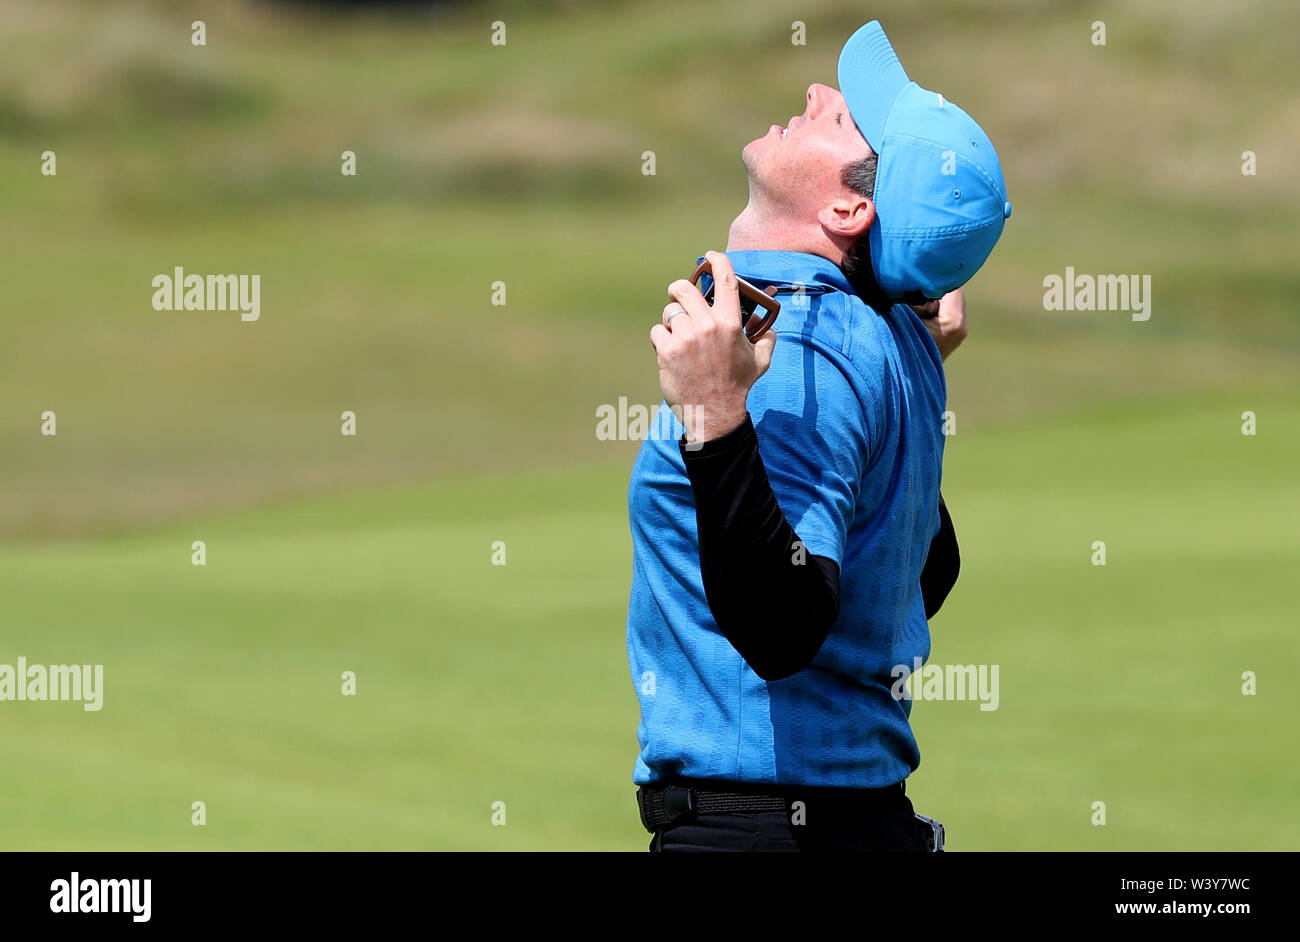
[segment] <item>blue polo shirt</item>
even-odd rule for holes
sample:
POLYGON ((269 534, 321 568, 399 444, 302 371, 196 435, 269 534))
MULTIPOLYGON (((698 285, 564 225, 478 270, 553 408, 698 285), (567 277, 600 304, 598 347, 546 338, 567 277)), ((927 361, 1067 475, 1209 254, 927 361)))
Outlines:
POLYGON ((892 697, 893 667, 929 657, 930 639, 918 580, 937 526, 946 388, 940 353, 919 317, 904 304, 881 316, 856 297, 838 266, 816 255, 776 251, 728 252, 737 274, 760 287, 776 285, 782 308, 774 328, 779 337, 770 368, 749 393, 748 403, 766 470, 778 502, 809 554, 829 557, 840 566, 840 611, 836 624, 810 666, 781 681, 759 679, 721 633, 712 618, 701 578, 693 496, 677 442, 684 430, 663 404, 653 426, 662 431, 642 443, 628 489, 634 556, 627 630, 629 663, 641 710, 634 780, 638 785, 675 777, 840 787, 880 787, 900 782, 920 764, 919 750, 909 725, 910 702, 892 697))

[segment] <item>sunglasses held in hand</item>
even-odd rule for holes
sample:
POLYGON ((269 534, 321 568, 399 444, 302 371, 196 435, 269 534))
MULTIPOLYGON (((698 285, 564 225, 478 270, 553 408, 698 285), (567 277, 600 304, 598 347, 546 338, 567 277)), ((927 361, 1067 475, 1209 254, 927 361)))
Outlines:
MULTIPOLYGON (((737 277, 741 310, 741 323, 747 338, 752 343, 756 343, 760 337, 768 331, 774 322, 780 310, 780 303, 773 299, 778 290, 774 287, 760 289, 743 279, 737 277), (765 310, 762 320, 752 326, 749 322, 760 306, 765 310)), ((697 285, 702 275, 706 274, 710 275, 710 285, 703 298, 712 306, 714 297, 711 263, 705 259, 696 269, 689 279, 691 284, 697 285)))

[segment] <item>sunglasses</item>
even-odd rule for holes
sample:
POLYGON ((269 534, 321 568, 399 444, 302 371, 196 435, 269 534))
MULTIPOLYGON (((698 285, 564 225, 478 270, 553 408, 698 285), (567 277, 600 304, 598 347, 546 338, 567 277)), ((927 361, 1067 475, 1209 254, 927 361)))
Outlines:
MULTIPOLYGON (((775 287, 760 289, 737 276, 741 311, 741 324, 748 340, 753 344, 770 329, 780 310, 780 303, 773 298, 777 290, 775 287), (751 326, 750 320, 760 307, 765 311, 760 321, 751 326)), ((700 278, 707 273, 710 277, 710 285, 703 298, 712 306, 714 295, 711 261, 705 260, 698 266, 689 280, 692 285, 697 285, 700 278)))

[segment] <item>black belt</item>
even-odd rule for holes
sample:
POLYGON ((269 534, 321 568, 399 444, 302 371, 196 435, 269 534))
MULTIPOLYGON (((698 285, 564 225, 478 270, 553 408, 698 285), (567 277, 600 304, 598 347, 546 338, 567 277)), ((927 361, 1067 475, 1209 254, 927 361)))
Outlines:
MULTIPOLYGON (((904 793, 904 781, 894 785, 871 789, 836 789, 790 786, 761 786, 745 791, 726 790, 728 783, 719 783, 715 786, 691 784, 654 785, 638 787, 637 801, 643 826, 651 833, 697 815, 779 812, 788 814, 792 802, 822 799, 839 806, 858 806, 882 799, 895 799, 904 793)), ((733 789, 739 783, 729 783, 733 789)))

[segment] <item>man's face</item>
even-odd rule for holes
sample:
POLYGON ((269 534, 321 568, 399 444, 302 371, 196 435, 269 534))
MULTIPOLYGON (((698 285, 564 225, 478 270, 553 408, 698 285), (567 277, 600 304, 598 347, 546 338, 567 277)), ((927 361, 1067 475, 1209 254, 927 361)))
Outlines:
POLYGON ((841 172, 845 165, 866 158, 872 151, 856 127, 841 92, 825 85, 813 84, 807 90, 805 112, 791 118, 787 126, 773 125, 766 135, 747 144, 741 155, 750 179, 752 198, 757 197, 802 220, 811 220, 831 200, 843 195, 846 190, 841 181, 841 172))

